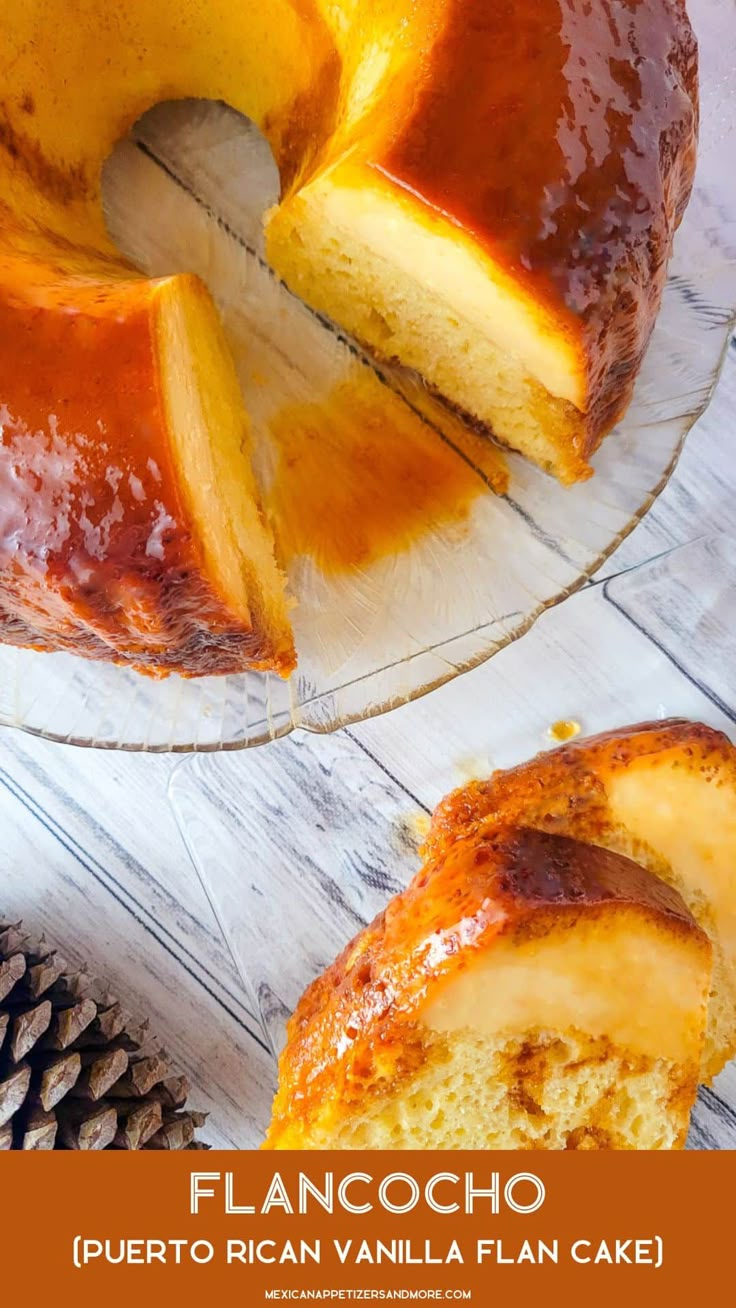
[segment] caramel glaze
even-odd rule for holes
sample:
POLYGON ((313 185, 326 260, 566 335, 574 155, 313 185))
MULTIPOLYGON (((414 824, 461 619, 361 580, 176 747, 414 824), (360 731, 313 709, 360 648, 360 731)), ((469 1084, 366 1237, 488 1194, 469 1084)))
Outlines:
POLYGON ((660 304, 673 235, 689 198, 694 173, 697 126, 697 46, 682 0, 447 0, 451 10, 444 34, 427 59, 411 115, 378 165, 390 177, 472 235, 535 299, 542 299, 582 347, 586 378, 587 456, 625 408, 660 304))
POLYGON ((420 1010, 430 987, 453 978, 502 936, 521 941, 563 927, 571 928, 582 916, 603 914, 620 904, 659 925, 694 937, 706 951, 709 945, 678 893, 626 857, 570 839, 513 825, 476 838, 439 846, 406 891, 391 901, 385 912, 352 941, 333 965, 307 990, 289 1024, 287 1044, 280 1063, 280 1086, 266 1148, 277 1147, 281 1133, 298 1121, 308 1139, 309 1124, 324 1115, 332 1103, 341 1114, 368 1092, 384 1093, 423 1064, 428 1034, 420 1022, 420 1010))
POLYGON ((269 422, 269 430, 279 452, 274 481, 266 500, 284 562, 305 554, 313 558, 327 575, 333 575, 361 569, 390 554, 407 549, 440 527, 463 530, 473 502, 488 490, 485 482, 472 465, 368 370, 361 367, 320 402, 288 405, 269 422))
POLYGON ((486 781, 474 781, 447 796, 436 809, 424 853, 430 860, 457 840, 463 840, 499 823, 523 822, 529 826, 591 842, 601 841, 612 828, 606 789, 607 779, 639 760, 647 760, 648 766, 677 766, 700 773, 706 781, 730 771, 736 788, 736 750, 725 735, 707 726, 678 718, 665 721, 641 724, 582 739, 541 754, 516 768, 496 772, 486 781))
POLYGON ((72 287, 66 305, 17 301, 6 294, 0 301, 0 351, 3 379, 0 413, 0 640, 43 650, 67 650, 90 657, 125 662, 155 675, 172 669, 190 675, 241 671, 245 665, 290 668, 294 652, 270 650, 256 624, 236 619, 208 583, 200 541, 193 531, 171 459, 154 358, 154 284, 139 282, 72 287))

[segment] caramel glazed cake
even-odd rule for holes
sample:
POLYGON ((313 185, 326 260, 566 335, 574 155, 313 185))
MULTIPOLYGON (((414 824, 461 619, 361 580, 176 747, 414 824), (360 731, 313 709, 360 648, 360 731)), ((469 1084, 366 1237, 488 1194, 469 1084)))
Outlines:
POLYGON ((670 1149, 684 1147, 698 1083, 710 1081, 736 1052, 736 749, 724 735, 701 724, 676 720, 642 725, 574 743, 454 792, 433 816, 423 867, 413 881, 306 992, 290 1021, 266 1148, 475 1149, 670 1149))
POLYGON ((625 409, 658 310, 674 233, 691 191, 697 126, 697 49, 682 0, 537 0, 519 5, 503 0, 203 0, 5 0, 0 40, 3 80, 0 108, 0 632, 5 642, 108 659, 153 672, 226 673, 252 668, 288 673, 296 662, 283 581, 248 460, 248 420, 218 319, 206 289, 193 275, 147 280, 121 258, 105 232, 100 195, 101 166, 115 143, 150 105, 191 95, 229 102, 264 130, 280 170, 282 201, 266 220, 271 265, 295 293, 381 355, 413 368, 450 404, 567 484, 590 475, 589 456, 625 409))

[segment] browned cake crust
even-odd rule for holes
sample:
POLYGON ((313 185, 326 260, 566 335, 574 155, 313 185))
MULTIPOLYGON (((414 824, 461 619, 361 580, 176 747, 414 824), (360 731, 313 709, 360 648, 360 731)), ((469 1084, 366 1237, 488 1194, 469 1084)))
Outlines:
MULTIPOLYGON (((266 1147, 278 1147, 279 1137, 298 1122, 308 1142, 310 1125, 334 1104, 342 1115, 372 1095, 389 1094, 421 1068, 427 1053, 428 1032, 417 1016, 430 988, 459 974, 503 936, 520 941, 558 929, 573 931, 579 919, 607 913, 615 905, 624 905, 656 926, 687 934, 708 952, 709 945, 678 893, 627 858, 574 840, 521 827, 505 827, 475 839, 459 840, 435 851, 406 891, 392 900, 386 911, 352 941, 332 966, 308 988, 289 1024, 287 1044, 280 1063, 280 1084, 266 1147)), ((543 1054, 527 1049, 528 1060, 543 1054)))

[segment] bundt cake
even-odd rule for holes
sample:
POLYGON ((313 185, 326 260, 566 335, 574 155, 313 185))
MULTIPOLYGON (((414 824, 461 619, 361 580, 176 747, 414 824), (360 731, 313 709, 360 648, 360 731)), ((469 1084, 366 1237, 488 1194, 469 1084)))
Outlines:
POLYGON ((736 748, 724 734, 700 723, 674 719, 630 727, 564 745, 511 770, 493 774, 487 782, 472 782, 448 797, 436 810, 425 851, 430 863, 443 855, 453 843, 481 839, 500 824, 516 823, 601 846, 631 858, 677 890, 713 942, 714 960, 708 1027, 701 1078, 710 1081, 736 1052, 736 748))
POLYGON ((415 880, 307 991, 291 1020, 266 1148, 670 1149, 683 1147, 698 1081, 711 971, 711 945, 676 891, 624 856, 567 837, 518 826, 498 826, 457 840, 435 854, 415 880))
POLYGON ((106 234, 100 202, 100 167, 117 140, 153 102, 187 95, 226 100, 263 128, 280 170, 283 201, 267 221, 267 242, 273 266, 292 289, 381 354, 414 369, 448 402, 566 482, 589 475, 589 455, 626 406, 659 303, 673 234, 690 192, 696 133, 696 47, 682 0, 543 0, 517 5, 497 0, 271 0, 255 5, 236 0, 6 0, 0 34, 3 83, 0 105, 0 635, 6 641, 115 659, 154 671, 227 672, 251 666, 288 672, 295 662, 284 588, 249 467, 247 421, 212 306, 200 283, 186 276, 148 282, 120 258, 106 234))

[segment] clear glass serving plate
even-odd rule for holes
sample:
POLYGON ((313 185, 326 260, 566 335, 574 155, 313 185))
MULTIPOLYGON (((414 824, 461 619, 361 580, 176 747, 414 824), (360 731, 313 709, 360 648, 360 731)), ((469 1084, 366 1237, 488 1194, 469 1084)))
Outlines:
POLYGON ((715 385, 736 310, 736 77, 733 58, 736 24, 732 5, 721 0, 689 0, 701 46, 703 131, 695 193, 680 232, 660 317, 630 411, 595 459, 595 478, 566 490, 516 457, 509 457, 510 489, 499 496, 491 488, 500 456, 398 369, 378 372, 357 346, 299 303, 269 271, 262 255, 261 216, 278 195, 275 167, 263 140, 246 121, 218 104, 184 103, 159 106, 116 151, 105 178, 109 224, 120 245, 150 273, 192 270, 202 275, 220 304, 255 429, 258 471, 267 502, 277 466, 288 469, 294 414, 310 414, 298 451, 312 483, 327 487, 320 527, 365 493, 365 465, 345 452, 339 427, 326 431, 325 402, 339 390, 346 412, 367 400, 380 404, 387 476, 407 477, 401 446, 410 440, 414 467, 434 468, 444 487, 434 497, 408 479, 403 496, 393 496, 396 536, 421 511, 428 526, 392 550, 370 539, 351 566, 335 570, 306 540, 297 476, 273 511, 279 536, 291 541, 289 577, 300 666, 289 682, 257 674, 188 681, 175 676, 157 681, 114 666, 0 646, 0 721, 57 740, 96 746, 156 750, 218 750, 262 744, 299 726, 324 733, 411 700, 493 655, 528 630, 542 611, 563 599, 589 578, 645 513, 673 470, 686 433, 706 407, 715 385))
MULTIPOLYGON (((178 763, 169 790, 178 824, 246 988, 250 1008, 275 1061, 283 1044, 286 1020, 304 989, 415 873, 430 812, 442 795, 473 776, 516 764, 554 745, 549 728, 563 716, 587 735, 638 722, 679 716, 706 722, 736 738, 736 539, 719 536, 701 540, 607 581, 595 583, 540 619, 523 641, 422 702, 405 707, 387 724, 366 723, 323 740, 300 732, 270 749, 265 768, 258 755, 201 756, 178 763)), ((691 1148, 736 1148, 736 1065, 734 1061, 698 1096, 689 1142, 691 1148)), ((265 1130, 271 1106, 267 1087, 249 1080, 247 1065, 242 1076, 252 1098, 248 1115, 265 1130)))

